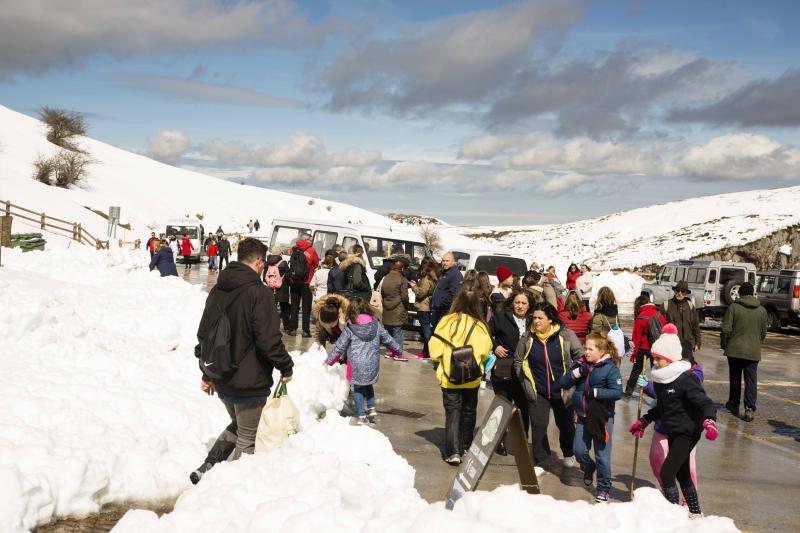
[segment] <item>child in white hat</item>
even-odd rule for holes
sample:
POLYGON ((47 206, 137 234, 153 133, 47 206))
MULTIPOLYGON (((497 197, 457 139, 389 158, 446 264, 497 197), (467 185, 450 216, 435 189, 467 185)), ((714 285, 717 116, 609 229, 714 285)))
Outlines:
POLYGON ((638 438, 643 437, 646 426, 658 419, 668 439, 669 450, 661 470, 661 475, 665 497, 670 503, 679 504, 680 500, 676 479, 692 516, 702 516, 696 488, 691 478, 689 457, 704 430, 707 439, 713 441, 719 436, 715 425, 716 409, 712 401, 706 394, 700 382, 691 370, 691 363, 682 359, 682 347, 675 324, 667 324, 651 348, 654 364, 651 374, 657 400, 656 405, 630 427, 629 431, 638 438))

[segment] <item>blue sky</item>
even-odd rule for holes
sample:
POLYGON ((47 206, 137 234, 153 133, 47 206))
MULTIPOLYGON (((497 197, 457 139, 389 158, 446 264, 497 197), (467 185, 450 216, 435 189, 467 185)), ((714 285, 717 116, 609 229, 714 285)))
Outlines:
POLYGON ((86 112, 92 137, 172 164, 239 181, 344 201, 381 212, 410 212, 438 216, 454 223, 501 225, 567 221, 697 195, 794 185, 800 182, 800 35, 800 4, 793 2, 730 2, 566 1, 553 2, 331 1, 326 2, 178 0, 168 2, 86 1, 78 6, 41 0, 11 1, 0 21, 0 104, 33 115, 42 104, 86 112))

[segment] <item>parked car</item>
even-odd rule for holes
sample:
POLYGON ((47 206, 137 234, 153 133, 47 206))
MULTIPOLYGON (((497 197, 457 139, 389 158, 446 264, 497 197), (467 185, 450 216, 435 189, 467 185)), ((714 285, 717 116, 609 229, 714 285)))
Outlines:
POLYGON ((498 250, 454 248, 452 252, 460 270, 464 271, 472 269, 479 271, 485 271, 489 276, 490 281, 493 285, 497 285, 496 270, 499 266, 503 266, 507 268, 517 275, 523 276, 528 269, 528 263, 525 259, 513 256, 509 253, 498 250))
POLYGON ((748 281, 755 284, 756 276, 756 267, 752 263, 700 260, 679 260, 667 263, 661 269, 654 282, 643 284, 642 291, 650 295, 652 301, 659 307, 673 296, 672 287, 679 281, 683 280, 687 282, 691 291, 689 298, 694 304, 701 322, 707 317, 721 319, 727 307, 739 298, 739 288, 743 282, 748 281))
POLYGON ((768 315, 768 326, 771 331, 779 331, 783 326, 791 325, 800 327, 800 270, 785 269, 781 270, 767 270, 758 272, 758 281, 756 285, 756 293, 758 298, 767 311, 768 315))

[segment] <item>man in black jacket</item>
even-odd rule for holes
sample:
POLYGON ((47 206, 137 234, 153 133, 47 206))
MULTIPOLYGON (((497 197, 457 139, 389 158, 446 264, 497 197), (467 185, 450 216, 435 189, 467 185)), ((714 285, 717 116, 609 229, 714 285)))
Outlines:
MULTIPOLYGON (((189 476, 195 485, 209 468, 227 458, 236 459, 243 453, 253 453, 257 428, 261 412, 273 384, 272 375, 274 367, 279 370, 284 383, 291 381, 293 362, 282 342, 274 295, 261 281, 267 249, 265 245, 256 239, 246 238, 238 246, 238 261, 232 262, 219 276, 216 286, 210 291, 197 333, 198 340, 202 342, 219 315, 220 308, 230 303, 227 312, 231 330, 230 351, 238 367, 230 377, 212 382, 203 374, 200 389, 209 394, 217 393, 232 421, 218 438, 203 464, 189 476), (231 292, 241 288, 233 302, 226 301, 231 292)), ((199 357, 199 344, 196 353, 199 357)))
POLYGON ((224 267, 222 263, 224 261, 226 265, 229 264, 229 257, 231 249, 230 247, 230 243, 225 235, 222 235, 219 240, 217 253, 219 258, 218 267, 221 272, 224 267))
POLYGON ((459 290, 463 280, 463 276, 457 264, 453 253, 448 251, 442 257, 442 266, 443 272, 437 283, 432 296, 431 307, 432 311, 431 318, 432 328, 434 332, 440 319, 449 312, 450 307, 455 297, 459 290))

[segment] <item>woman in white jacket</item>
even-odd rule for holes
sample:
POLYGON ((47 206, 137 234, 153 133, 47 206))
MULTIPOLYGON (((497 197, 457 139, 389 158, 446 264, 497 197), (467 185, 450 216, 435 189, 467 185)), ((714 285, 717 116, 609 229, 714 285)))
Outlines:
POLYGON ((335 265, 335 256, 333 250, 326 250, 324 259, 317 270, 315 272, 311 280, 310 287, 314 300, 315 301, 326 296, 328 292, 328 277, 330 270, 335 265))

